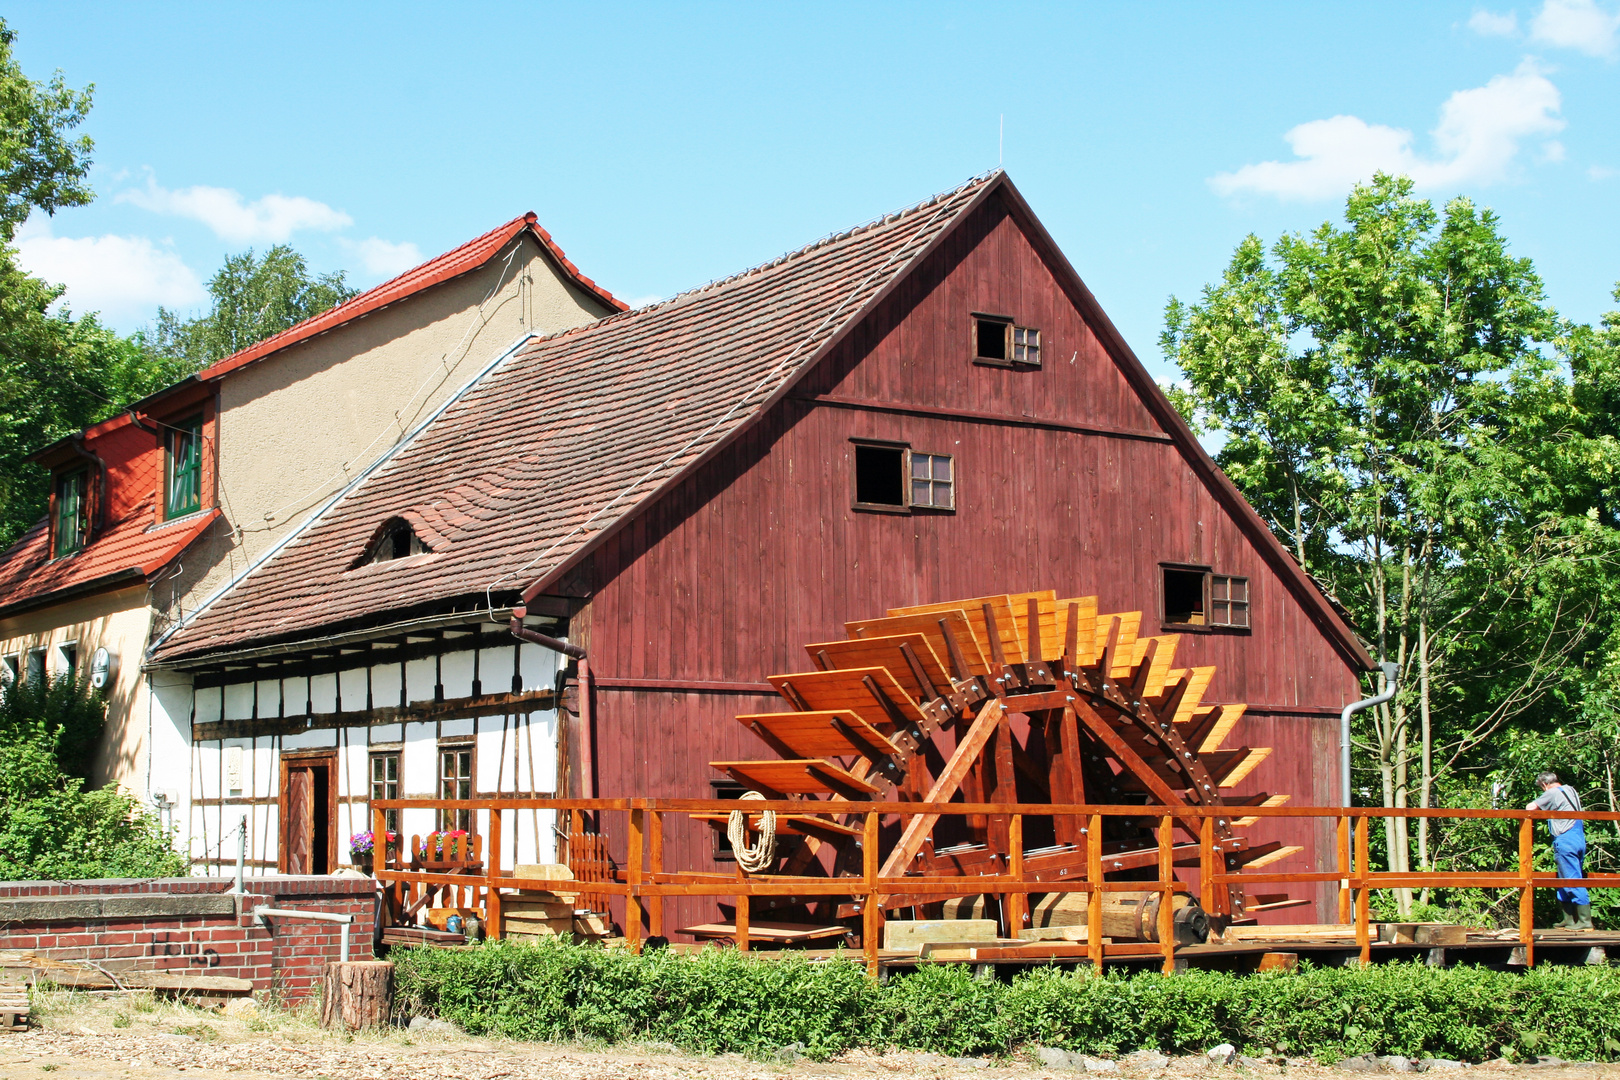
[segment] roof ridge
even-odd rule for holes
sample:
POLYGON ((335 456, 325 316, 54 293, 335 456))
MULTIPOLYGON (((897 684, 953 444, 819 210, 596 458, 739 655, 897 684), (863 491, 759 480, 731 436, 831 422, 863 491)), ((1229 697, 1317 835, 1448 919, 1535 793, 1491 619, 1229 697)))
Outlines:
POLYGON ((940 192, 911 205, 880 215, 852 227, 828 233, 800 247, 748 268, 682 291, 655 302, 615 314, 580 326, 567 328, 547 335, 537 335, 531 344, 555 340, 605 327, 632 318, 664 309, 680 301, 754 276, 810 254, 828 245, 850 239, 877 227, 896 223, 993 180, 1004 171, 1000 167, 974 175, 955 188, 940 192))

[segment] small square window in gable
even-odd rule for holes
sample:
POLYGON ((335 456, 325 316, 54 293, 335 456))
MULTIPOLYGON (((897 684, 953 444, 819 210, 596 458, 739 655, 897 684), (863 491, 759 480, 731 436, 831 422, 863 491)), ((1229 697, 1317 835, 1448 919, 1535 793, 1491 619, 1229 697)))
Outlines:
POLYGON ((997 366, 1024 367, 1039 367, 1041 362, 1041 332, 1036 328, 1018 325, 1011 317, 979 313, 973 314, 973 359, 975 363, 997 366))
POLYGON ((902 510, 906 507, 905 466, 906 447, 856 444, 854 448, 855 466, 855 505, 864 507, 902 510))

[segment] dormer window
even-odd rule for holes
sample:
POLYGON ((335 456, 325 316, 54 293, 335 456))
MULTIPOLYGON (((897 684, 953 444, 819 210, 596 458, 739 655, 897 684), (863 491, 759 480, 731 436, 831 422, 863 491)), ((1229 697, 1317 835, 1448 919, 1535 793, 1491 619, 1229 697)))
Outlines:
POLYGON ((429 553, 431 549, 426 545, 405 520, 396 518, 387 523, 374 544, 367 562, 378 563, 429 553))
POLYGON ((167 428, 167 439, 165 501, 165 518, 172 519, 198 511, 202 503, 202 416, 198 415, 167 428))
POLYGON ((81 469, 56 478, 52 505, 53 557, 61 558, 81 551, 88 539, 89 526, 88 469, 81 469))

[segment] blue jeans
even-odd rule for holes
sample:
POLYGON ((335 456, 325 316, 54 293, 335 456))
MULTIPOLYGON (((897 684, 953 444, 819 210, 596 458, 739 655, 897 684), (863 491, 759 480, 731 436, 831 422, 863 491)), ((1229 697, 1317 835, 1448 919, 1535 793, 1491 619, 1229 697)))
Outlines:
MULTIPOLYGON (((1583 822, 1577 821, 1569 830, 1553 837, 1553 846, 1559 877, 1567 879, 1584 878, 1583 861, 1586 850, 1583 822)), ((1557 901, 1581 905, 1590 904, 1588 890, 1582 887, 1574 888, 1559 887, 1556 891, 1557 901)))

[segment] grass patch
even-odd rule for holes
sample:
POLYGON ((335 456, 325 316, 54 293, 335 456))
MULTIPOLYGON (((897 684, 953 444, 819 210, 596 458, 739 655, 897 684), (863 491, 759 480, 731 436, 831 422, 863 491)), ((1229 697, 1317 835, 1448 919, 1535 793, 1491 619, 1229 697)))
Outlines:
POLYGON ((396 1006, 402 1013, 443 1017, 472 1034, 551 1042, 665 1041, 689 1052, 764 1055, 798 1042, 811 1058, 823 1059, 852 1048, 924 1050, 947 1055, 1006 1055, 1041 1044, 1108 1057, 1141 1049, 1192 1054, 1226 1041, 1251 1054, 1282 1053, 1328 1060, 1365 1053, 1478 1060, 1551 1054, 1568 1060, 1620 1060, 1620 973, 1605 967, 1539 968, 1523 975, 1467 966, 1436 970, 1419 963, 1247 975, 1192 971, 1171 976, 1034 969, 1005 982, 974 979, 963 965, 929 966, 876 985, 853 958, 813 963, 798 958, 762 959, 719 948, 688 955, 658 949, 637 957, 624 950, 546 941, 528 946, 494 941, 474 950, 395 949, 396 1006))

